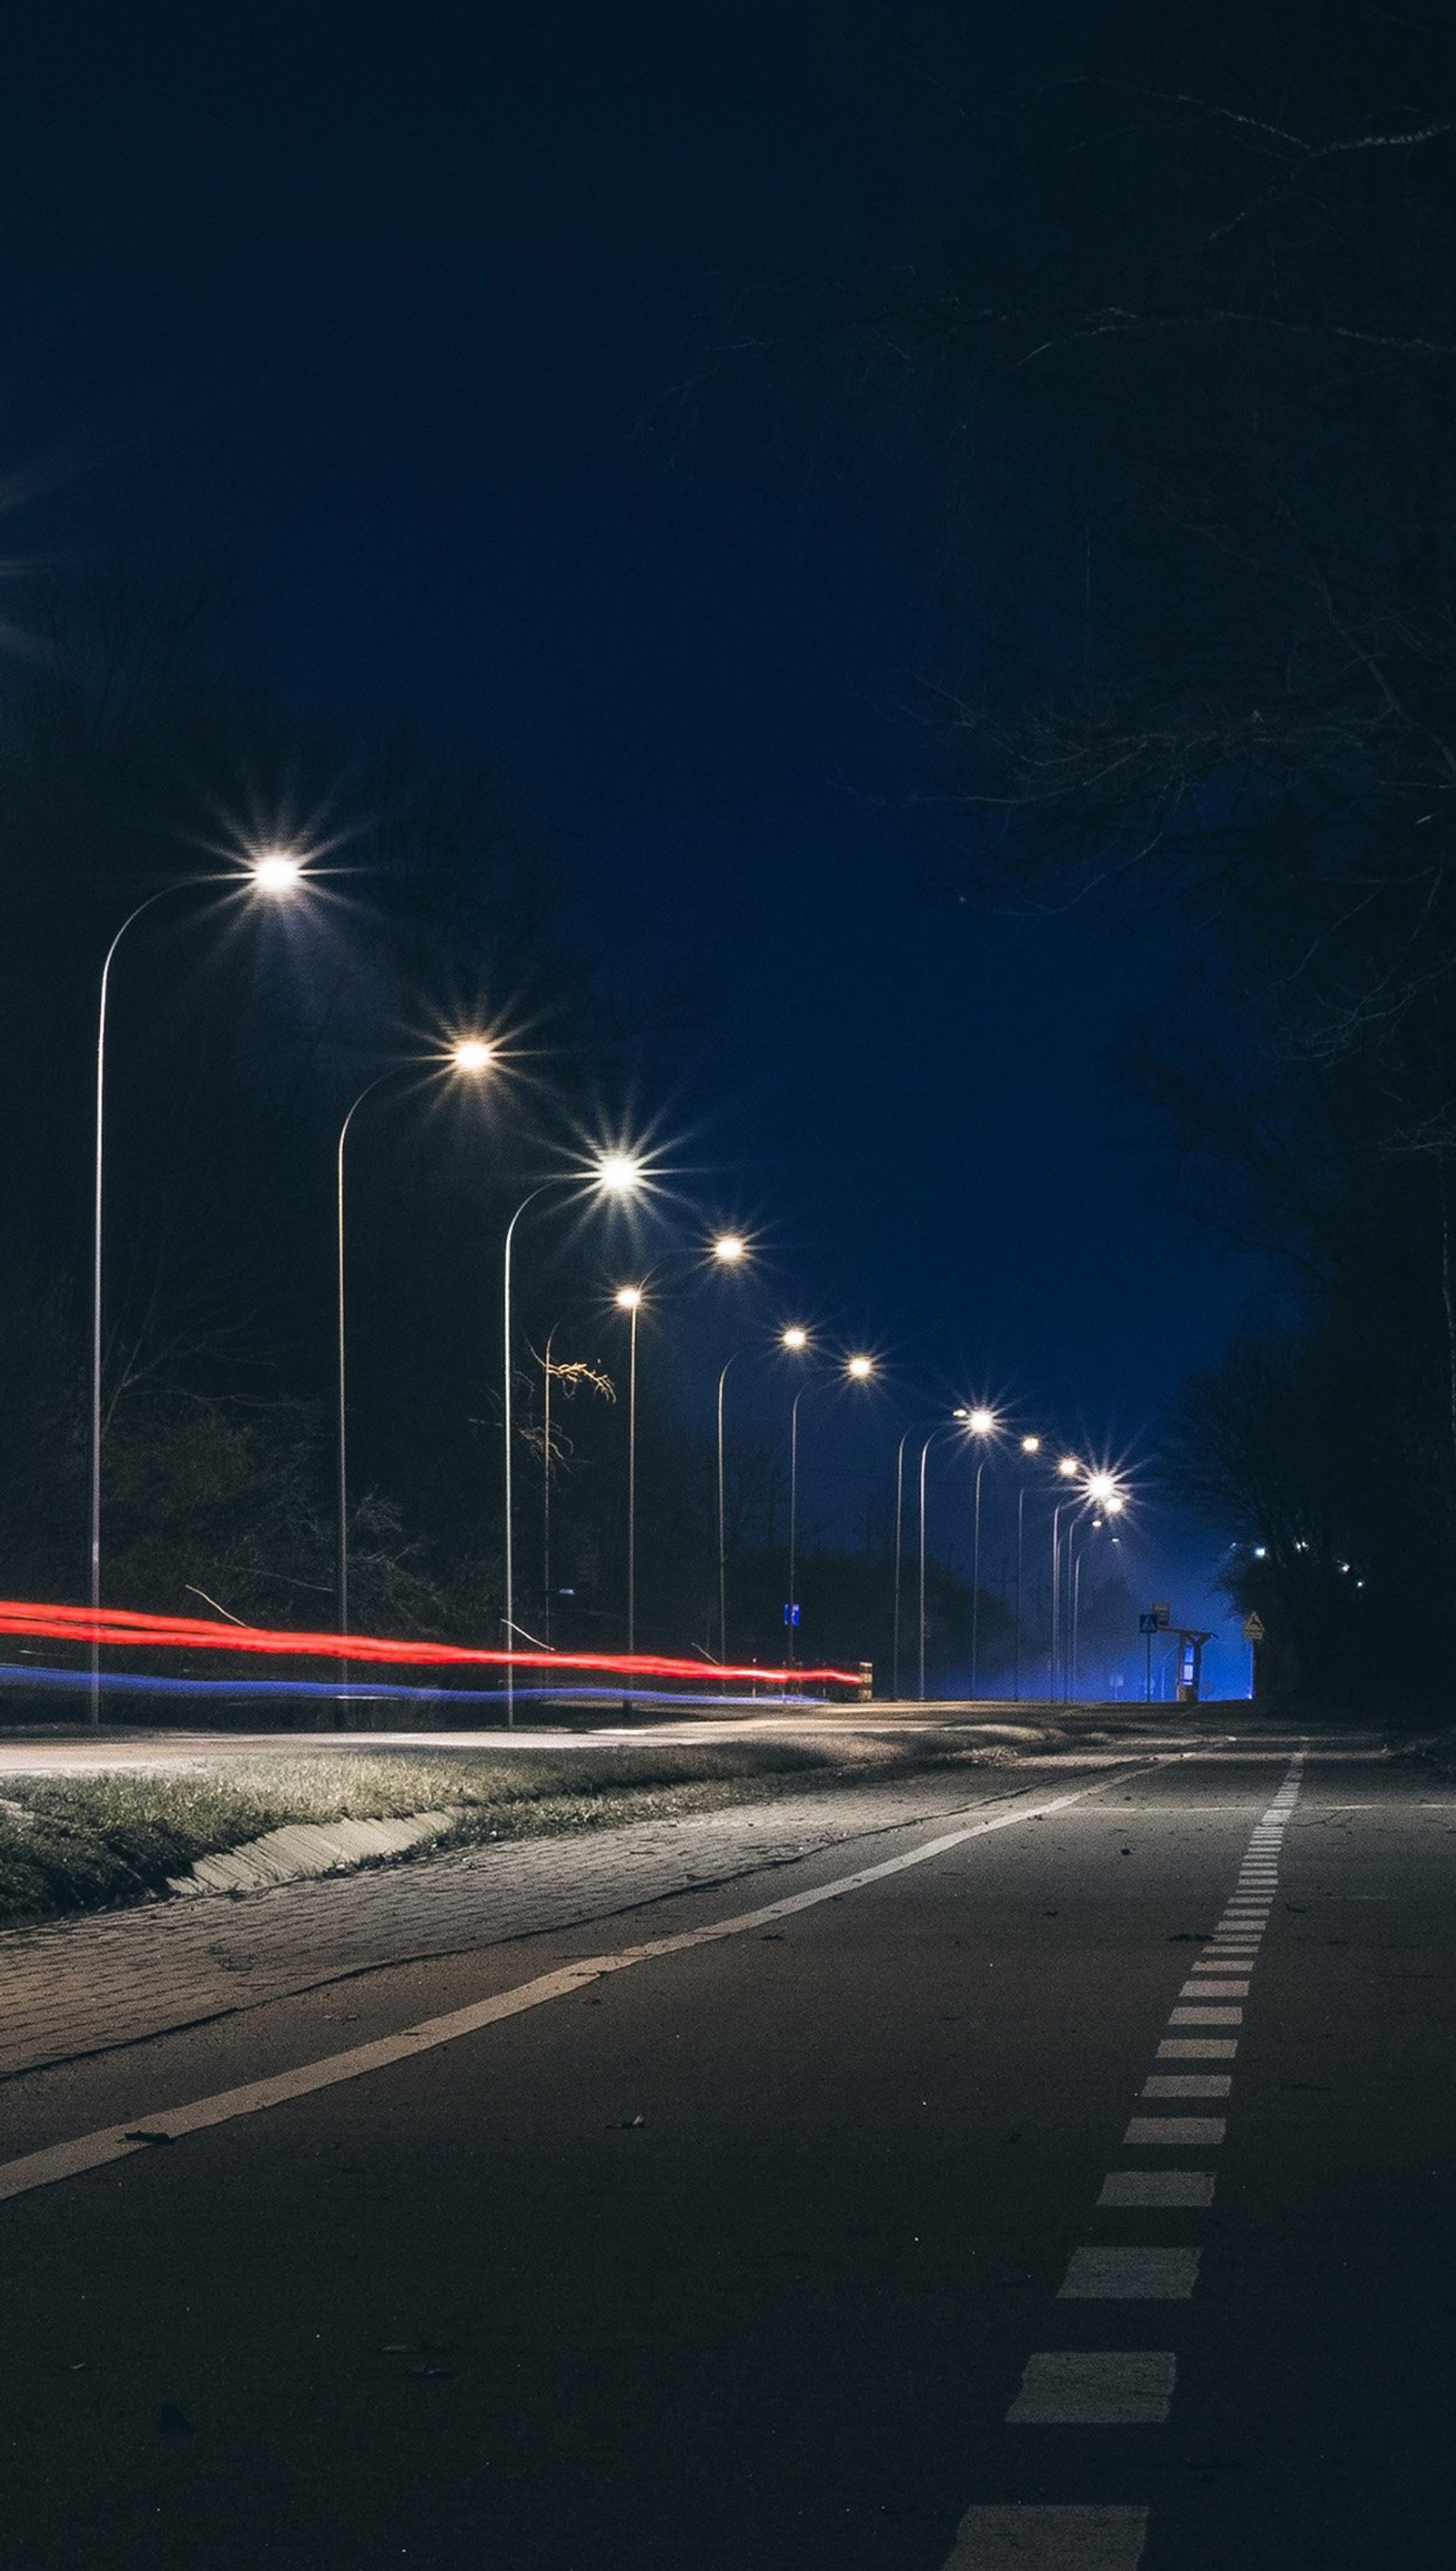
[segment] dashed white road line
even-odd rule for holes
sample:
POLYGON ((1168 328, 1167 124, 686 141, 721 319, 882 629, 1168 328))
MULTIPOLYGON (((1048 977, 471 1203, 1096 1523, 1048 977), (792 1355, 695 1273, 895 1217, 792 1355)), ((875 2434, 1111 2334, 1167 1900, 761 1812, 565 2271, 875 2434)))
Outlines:
POLYGON ((1044 2505, 972 2506, 961 2521, 957 2543, 943 2571, 1138 2571, 1146 2540, 1149 2511, 1144 2507, 1044 2505))
POLYGON ((1109 2172, 1097 2200, 1098 2208, 1125 2209, 1135 2207, 1178 2208, 1204 2208, 1213 2204, 1214 2189, 1213 2173, 1196 2170, 1141 2170, 1109 2172))
POLYGON ((1059 2300, 1188 2300, 1192 2295, 1197 2279, 1201 2252, 1196 2248, 1152 2248, 1088 2245, 1074 2251, 1059 2293, 1059 2300))
POLYGON ((1027 2361, 1019 2391, 1005 2415, 1010 2425, 1157 2425, 1166 2420, 1176 2381, 1176 2357, 1167 2350, 1122 2350, 1076 2351, 1036 2351, 1027 2361))
POLYGON ((1125 2147, 1198 2148, 1220 2146, 1224 2140, 1226 2119, 1219 2117, 1142 2116, 1131 2119, 1123 2138, 1125 2147))

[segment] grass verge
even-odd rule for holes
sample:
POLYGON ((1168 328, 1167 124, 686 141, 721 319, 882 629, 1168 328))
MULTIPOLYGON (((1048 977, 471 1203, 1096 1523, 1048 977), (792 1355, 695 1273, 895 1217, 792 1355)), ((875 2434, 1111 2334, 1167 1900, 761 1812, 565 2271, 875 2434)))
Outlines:
POLYGON ((966 1759, 965 1751, 938 1749, 922 1737, 913 1750, 899 1743, 817 1749, 771 1742, 712 1747, 607 1747, 566 1754, 316 1754, 203 1762, 187 1768, 60 1778, 7 1777, 0 1802, 0 1927, 155 1899, 202 1856, 231 1849, 290 1822, 397 1817, 448 1807, 455 1820, 433 1845, 462 1845, 687 1815, 772 1792, 777 1784, 808 1777, 861 1776, 966 1759))

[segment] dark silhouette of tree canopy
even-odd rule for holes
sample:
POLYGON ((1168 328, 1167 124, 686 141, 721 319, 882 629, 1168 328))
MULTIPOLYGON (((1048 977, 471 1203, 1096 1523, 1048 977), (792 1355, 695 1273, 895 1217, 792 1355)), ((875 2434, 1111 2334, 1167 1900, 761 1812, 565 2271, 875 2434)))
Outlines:
POLYGON ((1137 0, 1104 13, 1074 74, 1048 87, 1027 119, 1025 203, 1017 220, 922 269, 875 325, 923 399, 953 498, 953 563, 984 682, 950 700, 961 795, 977 819, 978 865, 1027 900, 1138 897, 1185 904, 1193 958, 1224 998, 1142 1071, 1179 1144, 1209 1176, 1224 1228, 1286 1256, 1303 1313, 1298 1344, 1241 1350, 1191 1394, 1184 1441, 1195 1495, 1267 1549, 1261 1591, 1285 1626, 1293 1678, 1432 1678, 1456 1543, 1456 1291, 1451 1203, 1456 1093, 1456 21, 1431 0, 1395 12, 1366 0, 1246 0, 1196 14, 1137 0), (1288 1549, 1305 1541, 1358 1567, 1360 1617, 1288 1549))

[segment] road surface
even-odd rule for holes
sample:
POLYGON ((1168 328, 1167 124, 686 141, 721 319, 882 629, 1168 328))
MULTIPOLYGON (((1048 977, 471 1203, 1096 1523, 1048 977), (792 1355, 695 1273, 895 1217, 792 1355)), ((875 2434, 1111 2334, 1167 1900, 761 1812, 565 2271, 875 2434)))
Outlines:
MULTIPOLYGON (((1374 1740, 1247 1732, 1243 1738, 927 1784, 916 1814, 719 1880, 535 1934, 371 1968, 0 2085, 5 2561, 23 2571, 255 2571, 255 2566, 505 2571, 1317 2571, 1446 2565, 1452 2554, 1453 1986, 1456 1784, 1374 1740)), ((234 1937, 256 1912, 223 1903, 234 1937)))

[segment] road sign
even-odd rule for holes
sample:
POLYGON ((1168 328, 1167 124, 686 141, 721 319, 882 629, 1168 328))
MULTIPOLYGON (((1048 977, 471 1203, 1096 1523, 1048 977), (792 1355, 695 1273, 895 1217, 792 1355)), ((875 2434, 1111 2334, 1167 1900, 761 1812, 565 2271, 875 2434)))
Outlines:
POLYGON ((1250 1612, 1243 1621, 1242 1630, 1243 1638, 1251 1644, 1261 1643, 1265 1636, 1265 1626, 1256 1612, 1250 1612))
POLYGON ((1141 1634, 1152 1636, 1161 1630, 1161 1621, 1157 1610, 1140 1613, 1139 1628, 1141 1634))
POLYGON ((796 1628, 800 1620, 800 1608, 798 1602, 785 1602, 782 1611, 782 1622, 787 1627, 796 1628))
POLYGON ((1158 1630, 1168 1629, 1171 1621, 1171 1608, 1169 1602, 1155 1602, 1151 1611, 1157 1621, 1158 1630))

